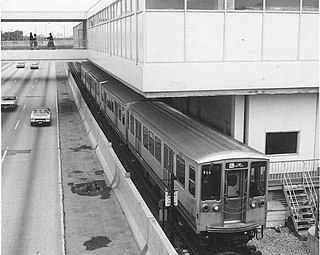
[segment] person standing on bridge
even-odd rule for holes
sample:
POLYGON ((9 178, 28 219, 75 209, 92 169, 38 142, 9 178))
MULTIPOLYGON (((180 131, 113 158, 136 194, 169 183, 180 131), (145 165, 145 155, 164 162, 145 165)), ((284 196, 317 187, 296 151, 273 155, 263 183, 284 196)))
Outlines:
POLYGON ((35 49, 39 49, 37 46, 37 36, 35 33, 33 38, 34 42, 34 47, 35 49))
POLYGON ((49 40, 48 44, 48 48, 54 48, 54 46, 53 37, 51 33, 49 33, 49 37, 45 38, 49 40))
POLYGON ((31 31, 30 33, 30 37, 29 35, 31 49, 33 49, 33 36, 31 31))

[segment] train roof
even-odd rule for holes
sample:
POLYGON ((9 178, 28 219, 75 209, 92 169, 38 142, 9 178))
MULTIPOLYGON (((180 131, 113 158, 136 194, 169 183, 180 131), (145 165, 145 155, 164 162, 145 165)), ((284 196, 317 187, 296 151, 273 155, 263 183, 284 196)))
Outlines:
POLYGON ((91 62, 89 61, 84 61, 86 62, 81 62, 81 63, 82 69, 83 67, 86 71, 90 72, 89 71, 96 69, 98 69, 98 67, 91 62))
POLYGON ((114 79, 114 80, 111 81, 106 83, 103 83, 102 86, 104 88, 115 97, 120 101, 125 104, 127 104, 138 101, 145 100, 145 97, 131 89, 127 86, 119 81, 114 79))
POLYGON ((141 118, 163 136, 164 136, 180 150, 184 154, 196 161, 199 164, 231 158, 241 158, 268 159, 265 155, 241 143, 236 140, 226 136, 190 118, 167 105, 161 102, 155 101, 143 101, 132 104, 130 107, 141 118))

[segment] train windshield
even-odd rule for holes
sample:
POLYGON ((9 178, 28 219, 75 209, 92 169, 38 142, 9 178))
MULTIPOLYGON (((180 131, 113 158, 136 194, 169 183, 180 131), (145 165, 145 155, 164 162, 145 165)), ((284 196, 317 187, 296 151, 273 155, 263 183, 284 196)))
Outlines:
POLYGON ((264 160, 264 162, 253 162, 251 163, 250 180, 250 193, 249 193, 251 198, 257 196, 262 196, 265 194, 266 176, 266 168, 267 164, 264 160))
POLYGON ((221 179, 221 168, 222 168, 221 164, 208 164, 202 166, 202 176, 201 195, 201 199, 202 201, 207 200, 214 200, 212 199, 218 200, 220 199, 221 179))

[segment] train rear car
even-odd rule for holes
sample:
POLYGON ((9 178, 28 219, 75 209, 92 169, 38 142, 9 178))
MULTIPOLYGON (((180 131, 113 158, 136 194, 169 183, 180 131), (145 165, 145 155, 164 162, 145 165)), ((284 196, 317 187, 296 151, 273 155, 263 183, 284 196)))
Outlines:
POLYGON ((179 210, 187 222, 203 241, 220 243, 225 241, 232 246, 244 245, 257 234, 257 230, 265 225, 266 221, 268 158, 255 150, 231 138, 217 132, 201 124, 160 102, 145 101, 132 104, 129 108, 130 120, 129 131, 129 140, 131 149, 137 152, 162 191, 168 188, 170 172, 175 174, 174 188, 178 190, 179 210))

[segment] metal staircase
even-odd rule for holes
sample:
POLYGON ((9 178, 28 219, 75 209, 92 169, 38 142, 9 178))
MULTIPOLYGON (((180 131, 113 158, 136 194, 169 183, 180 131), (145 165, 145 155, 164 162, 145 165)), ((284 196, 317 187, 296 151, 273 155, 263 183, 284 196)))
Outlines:
POLYGON ((307 233, 308 229, 315 224, 315 213, 317 209, 316 202, 318 197, 312 182, 311 178, 309 179, 306 173, 303 179, 302 184, 293 184, 290 178, 287 174, 284 174, 283 179, 283 190, 291 217, 294 228, 299 237, 305 240, 307 233))

